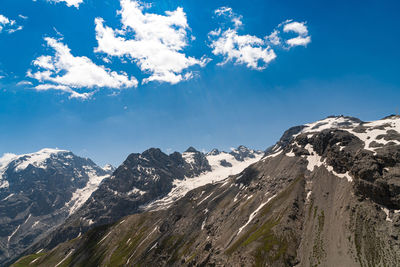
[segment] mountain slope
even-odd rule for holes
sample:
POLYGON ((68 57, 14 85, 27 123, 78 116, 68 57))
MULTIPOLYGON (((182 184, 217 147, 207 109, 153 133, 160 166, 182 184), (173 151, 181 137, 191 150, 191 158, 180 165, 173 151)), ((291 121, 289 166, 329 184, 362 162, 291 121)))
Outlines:
POLYGON ((43 149, 35 153, 22 155, 6 154, 0 158, 0 264, 5 260, 14 256, 45 235, 56 226, 64 222, 67 216, 82 205, 96 188, 103 178, 110 176, 107 172, 95 165, 91 160, 78 157, 68 151, 52 149, 43 149))
POLYGON ((127 266, 222 266, 397 266, 400 261, 400 144, 400 117, 392 116, 379 121, 367 123, 348 117, 333 117, 314 123, 288 130, 263 159, 252 165, 239 174, 216 183, 206 185, 191 191, 168 208, 129 216, 113 224, 95 228, 84 235, 60 245, 50 251, 25 257, 18 262, 19 266, 127 266))

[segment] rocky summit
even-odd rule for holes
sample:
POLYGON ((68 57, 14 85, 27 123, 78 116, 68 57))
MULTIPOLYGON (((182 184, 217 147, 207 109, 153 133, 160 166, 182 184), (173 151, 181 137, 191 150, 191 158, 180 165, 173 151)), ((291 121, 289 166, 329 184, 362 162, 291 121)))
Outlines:
POLYGON ((63 223, 68 216, 81 206, 104 178, 111 174, 99 167, 89 159, 79 157, 68 151, 53 149, 43 149, 35 153, 21 155, 7 154, 0 158, 0 266, 6 260, 20 253, 33 243, 42 238, 57 226, 63 223))
MULTIPOLYGON (((93 228, 86 233, 54 247, 36 247, 34 252, 19 259, 13 266, 364 266, 400 266, 400 116, 390 116, 378 121, 364 122, 352 117, 334 116, 317 122, 295 127, 286 131, 276 145, 268 149, 265 155, 240 172, 194 188, 181 197, 167 199, 155 208, 148 204, 141 212, 93 228)), ((104 185, 110 186, 120 172, 130 173, 127 160, 104 185)), ((222 162, 219 151, 214 150, 207 155, 214 157, 215 162, 222 162)), ((171 164, 171 155, 161 157, 165 160, 161 166, 171 164)), ((202 167, 213 170, 213 164, 209 161, 202 167)), ((139 155, 129 157, 133 161, 138 160, 139 155)), ((143 185, 152 181, 143 177, 143 185)), ((144 192, 150 189, 142 187, 137 189, 144 192)), ((124 186, 125 190, 132 190, 129 184, 124 186)), ((160 151, 155 150, 150 153, 160 155, 160 151)), ((190 149, 187 153, 198 153, 190 149)))

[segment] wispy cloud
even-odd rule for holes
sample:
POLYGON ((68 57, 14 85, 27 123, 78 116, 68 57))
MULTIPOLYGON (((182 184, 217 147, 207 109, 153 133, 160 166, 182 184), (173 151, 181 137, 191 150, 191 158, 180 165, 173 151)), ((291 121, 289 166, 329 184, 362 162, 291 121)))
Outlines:
POLYGON ((96 29, 96 37, 98 42, 98 46, 94 51, 98 53, 104 53, 108 55, 122 58, 126 58, 136 63, 143 72, 151 74, 148 78, 143 79, 143 83, 154 81, 171 83, 175 84, 193 77, 192 71, 187 71, 189 67, 197 65, 202 67, 206 65, 209 60, 204 57, 200 59, 188 56, 183 52, 184 48, 188 46, 188 33, 189 27, 185 13, 182 8, 178 8, 174 11, 166 11, 164 15, 150 13, 144 12, 149 6, 138 1, 126 0, 120 0, 121 9, 118 13, 121 17, 122 29, 114 29, 104 25, 104 20, 100 18, 95 19, 96 29))
POLYGON ((19 14, 18 17, 22 19, 27 20, 28 18, 28 17, 21 14, 19 14))
POLYGON ((98 88, 106 88, 121 89, 125 88, 136 87, 138 83, 134 77, 129 77, 125 72, 118 73, 103 66, 96 65, 88 58, 84 56, 80 57, 72 55, 68 46, 64 44, 59 40, 52 38, 45 38, 48 47, 54 49, 54 55, 43 55, 34 60, 33 64, 37 71, 28 70, 27 76, 38 81, 40 83, 34 88, 38 90, 50 90, 50 89, 63 91, 69 93, 71 98, 77 98, 88 99, 98 88))
POLYGON ((19 25, 17 25, 16 21, 8 18, 5 16, 1 14, 0 15, 0 33, 4 31, 8 32, 10 34, 23 29, 23 26, 19 25))
POLYGON ((32 82, 24 80, 19 82, 18 81, 17 86, 32 86, 33 85, 32 82))

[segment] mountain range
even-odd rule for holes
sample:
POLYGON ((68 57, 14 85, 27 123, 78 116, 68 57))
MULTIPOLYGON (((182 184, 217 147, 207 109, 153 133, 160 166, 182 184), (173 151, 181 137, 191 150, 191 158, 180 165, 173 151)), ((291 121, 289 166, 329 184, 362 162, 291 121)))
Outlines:
POLYGON ((140 154, 132 154, 109 177, 104 179, 82 205, 72 211, 69 217, 42 238, 31 245, 13 266, 364 266, 399 266, 400 259, 400 116, 390 116, 377 121, 365 122, 353 117, 333 116, 322 120, 288 129, 277 143, 263 152, 240 147, 228 153, 215 150, 205 154, 190 147, 186 152, 167 155, 158 149, 150 149, 140 154))
POLYGON ((31 249, 40 246, 51 247, 82 234, 94 226, 110 223, 124 216, 156 207, 181 197, 192 188, 225 178, 228 174, 236 174, 252 163, 260 159, 264 153, 241 146, 228 153, 214 150, 207 154, 198 151, 191 147, 182 154, 177 152, 167 155, 159 149, 152 148, 140 154, 131 154, 120 167, 116 169, 110 165, 101 168, 88 159, 79 158, 69 151, 45 149, 35 153, 23 155, 5 154, 1 160, 1 195, 2 199, 0 209, 4 225, 2 235, 2 255, 0 262, 8 260, 33 244, 31 249))

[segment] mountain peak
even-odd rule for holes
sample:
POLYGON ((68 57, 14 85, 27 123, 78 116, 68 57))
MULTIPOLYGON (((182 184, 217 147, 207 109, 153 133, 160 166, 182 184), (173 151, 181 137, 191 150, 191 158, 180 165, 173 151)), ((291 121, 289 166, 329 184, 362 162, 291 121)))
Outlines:
POLYGON ((206 154, 209 155, 219 155, 221 152, 217 149, 216 148, 212 149, 209 153, 206 154))
POLYGON ((113 172, 117 169, 112 165, 110 164, 106 164, 103 168, 103 170, 105 170, 107 172, 113 172))
POLYGON ((241 146, 238 146, 237 150, 242 151, 248 151, 251 149, 249 149, 245 146, 243 145, 239 145, 241 146))
POLYGON ((153 155, 163 153, 161 150, 162 149, 156 148, 150 148, 146 150, 142 153, 143 156, 148 155, 153 155))
POLYGON ((31 165, 38 167, 43 167, 45 162, 50 158, 55 155, 66 153, 71 153, 70 151, 57 149, 48 148, 44 148, 36 152, 25 154, 18 155, 11 153, 5 153, 0 159, 0 179, 10 164, 14 163, 15 170, 19 171, 24 169, 31 165))
POLYGON ((189 152, 193 153, 200 152, 194 148, 195 147, 190 146, 185 152, 189 152))

